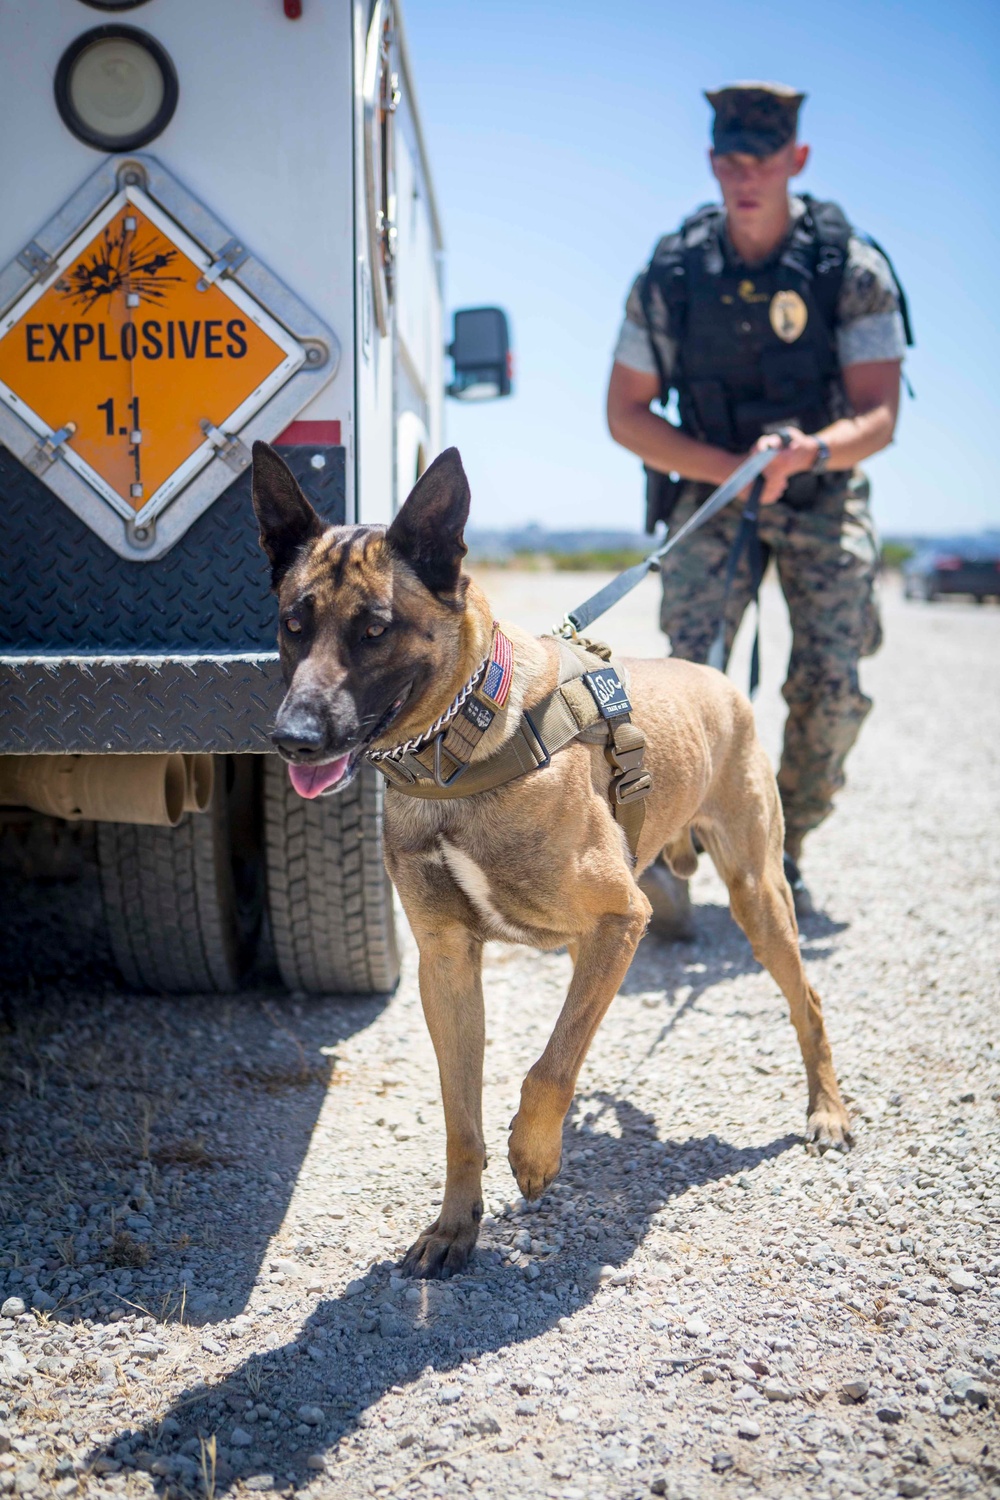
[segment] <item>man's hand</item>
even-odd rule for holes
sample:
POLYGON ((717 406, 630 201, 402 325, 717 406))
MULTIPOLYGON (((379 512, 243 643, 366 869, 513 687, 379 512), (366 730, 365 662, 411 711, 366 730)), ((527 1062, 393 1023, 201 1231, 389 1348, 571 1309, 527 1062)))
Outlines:
POLYGON ((814 436, 807 435, 791 426, 782 430, 790 440, 783 447, 782 438, 775 434, 764 434, 753 447, 752 453, 775 449, 780 450, 763 473, 764 485, 761 496, 761 503, 766 505, 775 503, 784 494, 788 481, 793 475, 811 470, 819 453, 819 440, 814 436))

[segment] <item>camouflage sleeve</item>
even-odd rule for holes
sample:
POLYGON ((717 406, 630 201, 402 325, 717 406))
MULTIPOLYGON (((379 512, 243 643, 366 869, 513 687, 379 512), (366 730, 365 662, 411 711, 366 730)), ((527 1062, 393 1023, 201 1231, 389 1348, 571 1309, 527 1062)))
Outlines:
POLYGON ((878 361, 901 360, 905 357, 905 337, 895 282, 884 256, 860 238, 852 236, 848 245, 847 261, 837 309, 836 339, 841 367, 878 361))
POLYGON ((668 379, 675 365, 676 343, 668 334, 668 312, 657 289, 653 288, 651 300, 652 332, 647 322, 641 299, 641 287, 645 271, 635 278, 626 303, 626 315, 621 327, 613 355, 614 361, 640 373, 658 376, 658 371, 651 344, 651 337, 655 337, 668 379))

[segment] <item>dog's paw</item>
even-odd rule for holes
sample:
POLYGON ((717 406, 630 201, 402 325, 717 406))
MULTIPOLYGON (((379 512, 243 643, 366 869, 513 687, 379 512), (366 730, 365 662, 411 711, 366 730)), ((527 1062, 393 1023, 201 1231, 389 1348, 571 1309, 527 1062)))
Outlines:
POLYGON ((847 1112, 839 1102, 822 1102, 810 1114, 807 1121, 807 1144, 821 1155, 829 1150, 847 1152, 854 1144, 847 1112))
POLYGON ((438 1220, 422 1233, 406 1253, 399 1268, 404 1275, 425 1279, 445 1279, 465 1269, 475 1247, 478 1236, 478 1223, 470 1220, 468 1224, 451 1231, 440 1229, 438 1220))
POLYGON ((536 1119, 527 1118, 523 1109, 512 1119, 508 1155, 508 1159, 522 1195, 529 1201, 539 1197, 559 1173, 561 1162, 562 1138, 562 1119, 546 1128, 536 1119))

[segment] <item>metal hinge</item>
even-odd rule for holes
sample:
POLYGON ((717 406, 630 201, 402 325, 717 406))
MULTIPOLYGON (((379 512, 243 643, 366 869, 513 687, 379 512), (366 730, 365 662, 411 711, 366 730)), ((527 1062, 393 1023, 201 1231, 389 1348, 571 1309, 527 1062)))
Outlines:
POLYGON ((45 280, 56 268, 57 260, 46 251, 36 240, 31 240, 18 254, 16 259, 19 264, 30 273, 31 279, 36 282, 45 280))
POLYGON ((40 475, 47 471, 59 456, 63 456, 63 445, 73 436, 77 429, 75 423, 69 422, 43 439, 29 452, 24 461, 27 468, 36 475, 40 475))
POLYGON ((204 291, 221 277, 230 274, 241 266, 249 257, 249 253, 236 238, 231 238, 217 254, 212 264, 201 276, 196 285, 197 291, 204 291))
POLYGON ((252 456, 249 450, 238 437, 229 435, 219 429, 207 419, 202 419, 199 426, 214 448, 217 456, 236 472, 240 473, 249 467, 252 461, 252 456))

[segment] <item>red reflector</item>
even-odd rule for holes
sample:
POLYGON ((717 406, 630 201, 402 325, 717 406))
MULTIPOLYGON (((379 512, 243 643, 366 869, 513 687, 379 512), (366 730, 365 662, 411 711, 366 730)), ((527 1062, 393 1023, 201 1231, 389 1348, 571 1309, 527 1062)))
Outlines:
POLYGON ((285 16, 289 19, 299 19, 302 14, 302 0, 284 0, 284 10, 285 16))
POLYGON ((321 445, 339 446, 341 442, 341 422, 337 421, 294 421, 274 440, 276 444, 321 445))

